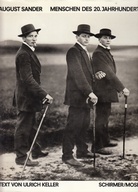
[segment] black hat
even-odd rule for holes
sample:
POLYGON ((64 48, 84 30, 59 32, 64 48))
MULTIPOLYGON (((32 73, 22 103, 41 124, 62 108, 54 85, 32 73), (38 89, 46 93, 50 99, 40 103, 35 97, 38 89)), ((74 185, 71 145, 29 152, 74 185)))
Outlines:
POLYGON ((89 36, 94 36, 94 34, 90 32, 90 26, 86 24, 81 24, 79 25, 78 26, 77 31, 73 31, 74 34, 79 35, 82 33, 85 33, 91 35, 89 36))
POLYGON ((105 35, 106 36, 110 36, 112 40, 113 39, 117 37, 111 34, 111 30, 106 28, 102 28, 104 29, 101 29, 99 33, 94 35, 96 36, 94 37, 99 38, 105 35))
POLYGON ((38 31, 37 32, 41 30, 40 28, 38 29, 34 29, 36 28, 32 25, 34 24, 27 24, 28 25, 24 25, 22 28, 21 26, 21 30, 22 34, 18 35, 18 37, 22 37, 34 31, 38 31))

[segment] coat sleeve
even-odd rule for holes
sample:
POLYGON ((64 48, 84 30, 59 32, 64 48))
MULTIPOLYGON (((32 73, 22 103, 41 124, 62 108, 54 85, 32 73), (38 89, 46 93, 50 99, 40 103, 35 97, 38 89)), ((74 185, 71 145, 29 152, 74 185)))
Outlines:
POLYGON ((76 48, 73 48, 68 51, 66 59, 67 59, 67 63, 69 72, 71 75, 71 77, 74 81, 78 89, 86 96, 87 96, 93 91, 90 85, 87 80, 82 68, 81 63, 81 58, 82 60, 81 56, 82 57, 80 53, 76 48))
POLYGON ((103 53, 101 52, 96 52, 93 54, 93 58, 92 60, 95 71, 95 72, 102 71, 106 73, 106 76, 105 77, 114 88, 115 89, 119 92, 120 92, 124 89, 124 85, 122 83, 118 78, 115 73, 112 69, 107 62, 103 53))
POLYGON ((37 97, 42 100, 47 94, 40 86, 36 81, 33 76, 32 71, 30 58, 28 54, 23 53, 23 54, 20 55, 17 59, 18 67, 20 78, 20 79, 22 82, 26 87, 29 93, 33 96, 37 97))

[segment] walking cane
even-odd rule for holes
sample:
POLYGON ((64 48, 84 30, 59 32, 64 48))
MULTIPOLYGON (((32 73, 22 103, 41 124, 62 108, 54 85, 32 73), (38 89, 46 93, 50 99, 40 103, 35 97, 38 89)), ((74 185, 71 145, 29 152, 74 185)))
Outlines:
POLYGON ((38 128, 32 143, 29 151, 26 159, 21 173, 21 178, 23 173, 23 172, 26 166, 28 160, 30 156, 32 150, 37 137, 41 127, 43 121, 45 117, 46 113, 48 109, 48 104, 47 104, 44 112, 41 120, 38 128))
POLYGON ((95 125, 96 111, 96 105, 91 102, 89 97, 88 102, 88 103, 91 109, 93 109, 93 147, 94 161, 93 160, 94 170, 95 168, 96 157, 95 150, 95 125))
POLYGON ((95 169, 96 156, 95 153, 95 123, 96 111, 96 107, 97 106, 93 105, 93 148, 94 158, 94 162, 93 163, 95 169))
POLYGON ((126 121, 127 107, 127 96, 125 96, 125 105, 124 118, 124 124, 123 137, 123 158, 125 158, 125 142, 126 128, 126 121))

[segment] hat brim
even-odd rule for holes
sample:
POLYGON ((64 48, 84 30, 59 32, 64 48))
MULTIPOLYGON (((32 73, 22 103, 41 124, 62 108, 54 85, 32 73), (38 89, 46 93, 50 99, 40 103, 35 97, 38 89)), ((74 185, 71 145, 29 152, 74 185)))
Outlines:
POLYGON ((40 29, 31 30, 23 34, 18 35, 18 37, 23 37, 30 33, 34 31, 38 32, 42 29, 38 28, 40 29))
POLYGON ((106 34, 102 34, 99 33, 94 35, 96 38, 101 38, 103 36, 107 36, 111 37, 111 39, 117 38, 115 37, 117 36, 106 34))
POLYGON ((83 31, 73 31, 74 34, 79 35, 83 33, 88 34, 91 36, 95 36, 93 35, 95 34, 83 31))

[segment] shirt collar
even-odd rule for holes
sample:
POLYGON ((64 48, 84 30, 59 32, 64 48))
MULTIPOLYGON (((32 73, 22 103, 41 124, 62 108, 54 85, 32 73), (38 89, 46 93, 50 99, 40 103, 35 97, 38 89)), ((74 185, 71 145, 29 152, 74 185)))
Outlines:
POLYGON ((105 47, 103 44, 99 43, 99 45, 105 49, 111 50, 110 49, 112 48, 108 47, 105 47))
POLYGON ((77 45, 78 43, 86 52, 87 50, 87 48, 81 44, 81 43, 77 41, 77 45))
POLYGON ((30 46, 25 42, 22 43, 26 45, 34 52, 35 50, 35 48, 30 46))

